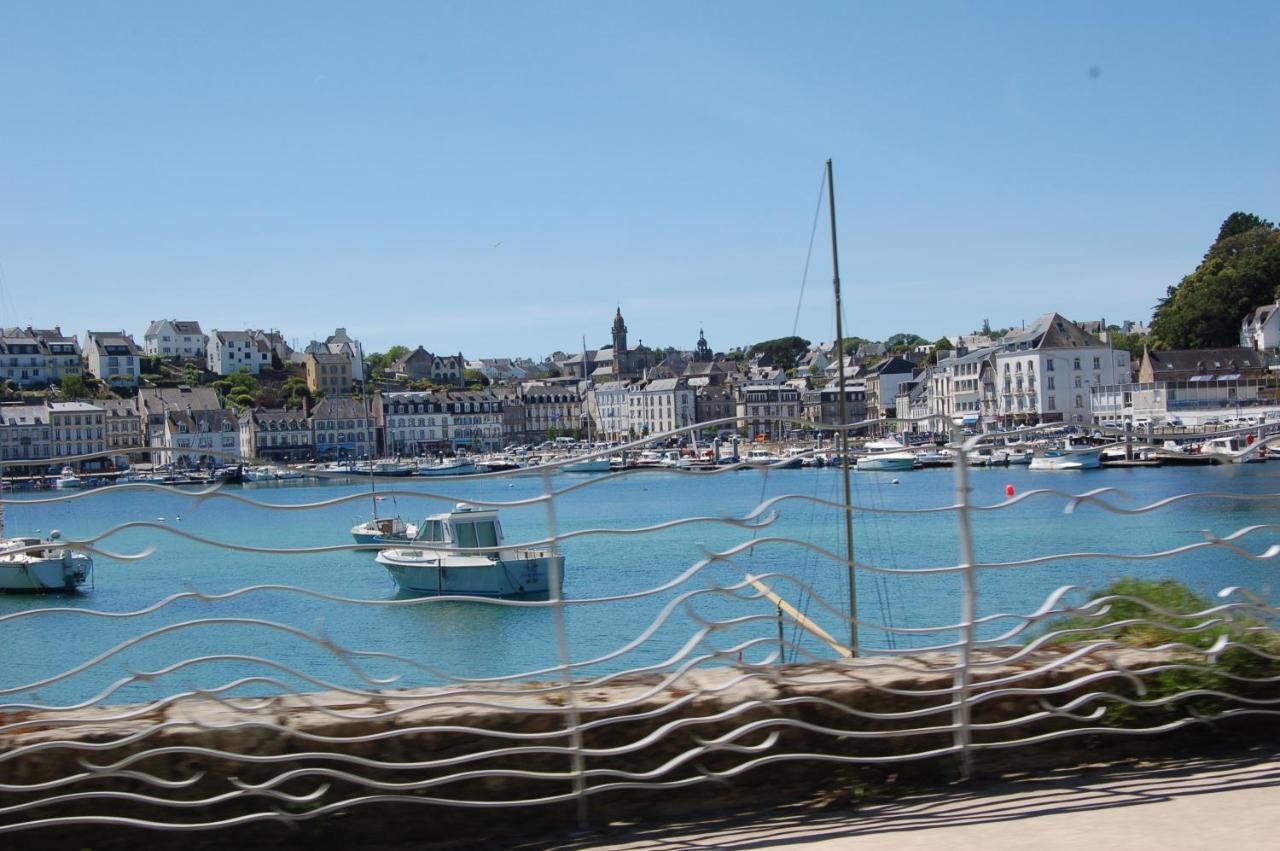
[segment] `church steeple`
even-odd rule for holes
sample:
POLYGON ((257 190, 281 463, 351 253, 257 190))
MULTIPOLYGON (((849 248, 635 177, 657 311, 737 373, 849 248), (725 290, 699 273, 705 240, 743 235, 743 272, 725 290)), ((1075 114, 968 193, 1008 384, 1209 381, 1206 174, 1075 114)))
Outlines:
POLYGON ((714 356, 705 337, 704 329, 700 328, 699 337, 696 345, 694 361, 699 362, 709 362, 713 360, 714 356))
POLYGON ((612 369, 614 378, 619 378, 630 371, 629 367, 627 341, 627 328, 621 314, 619 305, 612 325, 613 359, 612 369))

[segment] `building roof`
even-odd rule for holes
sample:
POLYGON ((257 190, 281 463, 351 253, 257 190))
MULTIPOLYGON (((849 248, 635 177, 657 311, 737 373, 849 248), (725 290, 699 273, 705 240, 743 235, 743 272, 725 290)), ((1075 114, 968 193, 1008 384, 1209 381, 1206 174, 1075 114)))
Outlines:
POLYGON ((140 352, 132 337, 124 331, 88 331, 87 336, 100 354, 137 356, 140 352))
POLYGON ((867 369, 867 374, 875 376, 886 374, 910 374, 915 372, 917 366, 907 359, 897 356, 892 356, 867 369))
POLYGON ((1147 349, 1145 353, 1154 376, 1176 372, 1192 372, 1211 375, 1238 373, 1242 371, 1255 371, 1265 369, 1266 364, 1260 353, 1251 348, 1231 347, 1233 348, 1159 351, 1147 349))
POLYGON ((186 385, 175 387, 140 388, 137 397, 139 408, 150 413, 158 413, 169 408, 177 408, 197 410, 222 410, 216 390, 211 387, 193 387, 186 385))
POLYGON ((122 399, 110 399, 102 400, 98 403, 109 417, 115 417, 136 418, 139 414, 139 404, 136 396, 122 399))
POLYGON ((158 334, 164 323, 167 322, 171 325, 176 333, 188 335, 203 335, 199 322, 171 319, 170 320, 163 319, 159 320, 153 320, 148 326, 144 334, 145 338, 158 334))
POLYGON ((313 410, 313 418, 330 419, 358 419, 372 416, 365 406, 363 400, 347 397, 332 397, 323 399, 313 410))
POLYGON ((345 355, 328 352, 308 352, 307 357, 314 360, 319 364, 343 364, 350 365, 350 359, 345 355))
POLYGON ((242 422, 251 421, 261 429, 276 430, 281 428, 290 429, 304 429, 309 431, 310 425, 310 418, 300 409, 280 408, 268 408, 258 407, 246 411, 240 418, 242 422))
POLYGON ((15 405, 7 404, 0 407, 0 419, 4 424, 19 426, 44 425, 48 423, 48 409, 42 404, 35 405, 23 404, 15 405))
POLYGON ((1005 350, 1032 348, 1037 349, 1095 347, 1104 346, 1103 342, 1095 336, 1087 332, 1076 323, 1066 319, 1056 312, 1050 312, 1038 317, 1028 329, 1011 332, 1001 341, 1005 350))

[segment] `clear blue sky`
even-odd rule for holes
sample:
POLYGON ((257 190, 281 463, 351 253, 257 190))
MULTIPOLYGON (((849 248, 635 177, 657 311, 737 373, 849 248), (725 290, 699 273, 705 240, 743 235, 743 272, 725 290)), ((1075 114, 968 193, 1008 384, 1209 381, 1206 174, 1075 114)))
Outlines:
MULTIPOLYGON (((1193 268, 1225 216, 1237 209, 1280 217, 1280 3, 478 3, 4 3, 0 11, 0 322, 126 328, 139 336, 151 317, 197 318, 208 328, 276 327, 303 342, 343 324, 373 351, 398 342, 475 356, 535 355, 605 343, 615 304, 621 304, 635 342, 692 346, 701 325, 716 349, 791 333, 824 159, 835 159, 847 333, 879 338, 907 329, 931 337, 1014 323, 1053 308, 1073 318, 1145 319, 1163 290, 1193 268)), ((813 340, 832 338, 828 242, 820 229, 797 332, 813 340)))

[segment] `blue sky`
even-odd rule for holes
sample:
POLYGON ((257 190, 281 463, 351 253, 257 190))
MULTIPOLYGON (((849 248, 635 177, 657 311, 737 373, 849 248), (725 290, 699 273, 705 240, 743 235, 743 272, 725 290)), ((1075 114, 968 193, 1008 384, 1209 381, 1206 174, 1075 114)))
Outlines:
MULTIPOLYGON (((0 322, 125 328, 140 336, 148 320, 165 314, 219 328, 274 327, 303 342, 343 324, 372 350, 399 343, 476 356, 537 355, 605 343, 615 304, 621 304, 634 340, 691 347, 701 326, 716 349, 792 333, 824 159, 835 160, 847 333, 880 338, 905 329, 931 337, 1028 320, 1051 308, 1074 318, 1145 319, 1163 290, 1194 267, 1224 218, 1236 208, 1280 217, 1280 113, 1274 96, 1280 68, 1280 3, 1079 3, 420 3, 328 4, 0 3, 0 322)), ((795 331, 813 340, 831 339, 830 264, 823 219, 795 331)))

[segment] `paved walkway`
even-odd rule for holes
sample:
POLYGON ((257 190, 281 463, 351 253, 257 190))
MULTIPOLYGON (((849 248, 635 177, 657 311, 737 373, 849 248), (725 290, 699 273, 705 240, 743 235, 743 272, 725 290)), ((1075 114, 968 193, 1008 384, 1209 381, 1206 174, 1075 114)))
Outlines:
POLYGON ((1042 851, 1112 851, 1155 848, 1159 851, 1200 851, 1207 848, 1280 849, 1280 754, 1274 750, 1228 759, 1200 759, 1117 768, 1063 771, 994 783, 977 783, 839 810, 795 806, 760 815, 618 831, 556 843, 558 848, 669 851, 673 849, 853 849, 857 851, 918 851, 929 849, 1000 851, 1007 849, 1042 851))

